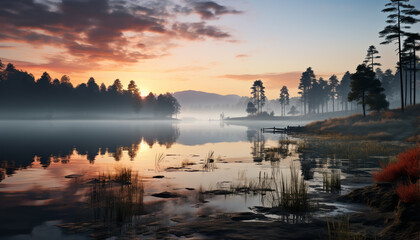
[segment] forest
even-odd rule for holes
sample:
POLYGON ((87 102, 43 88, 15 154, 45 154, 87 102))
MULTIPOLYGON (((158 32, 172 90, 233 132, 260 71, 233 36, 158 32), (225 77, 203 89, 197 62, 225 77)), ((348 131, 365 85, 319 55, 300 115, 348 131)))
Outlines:
MULTIPOLYGON (((391 102, 401 101, 401 110, 404 111, 405 106, 416 105, 416 95, 418 82, 416 80, 417 73, 420 67, 417 63, 419 58, 416 53, 420 48, 416 43, 420 38, 419 34, 409 33, 404 43, 402 55, 402 63, 398 62, 397 70, 394 74, 391 69, 382 70, 379 66, 382 66, 377 60, 381 58, 378 51, 374 45, 369 46, 366 56, 363 62, 357 66, 355 74, 347 70, 340 81, 335 74, 326 80, 322 77, 317 78, 313 69, 309 67, 302 74, 298 86, 300 98, 299 106, 291 106, 288 114, 293 115, 300 113, 303 115, 324 113, 326 112, 347 111, 355 109, 359 104, 362 108, 363 115, 366 115, 366 111, 379 111, 388 109, 391 102), (368 105, 369 109, 365 109, 368 105)), ((251 115, 268 115, 262 109, 267 100, 262 80, 255 80, 251 88, 251 97, 246 109, 246 112, 251 115)), ((281 116, 286 116, 286 106, 290 105, 290 95, 287 86, 283 86, 280 90, 280 94, 277 100, 281 106, 281 116)), ((394 107, 399 106, 394 103, 394 107)))
POLYGON ((24 71, 16 69, 14 65, 10 63, 6 66, 0 61, 0 118, 34 118, 38 119, 71 118, 128 118, 133 119, 142 118, 165 119, 171 118, 180 112, 180 106, 177 100, 169 93, 156 95, 150 92, 146 97, 141 97, 140 90, 136 84, 132 79, 125 90, 120 80, 116 79, 111 86, 106 87, 104 83, 98 85, 92 76, 86 83, 82 83, 74 87, 69 76, 65 75, 58 79, 52 79, 50 75, 46 72, 36 81, 33 75, 24 71))

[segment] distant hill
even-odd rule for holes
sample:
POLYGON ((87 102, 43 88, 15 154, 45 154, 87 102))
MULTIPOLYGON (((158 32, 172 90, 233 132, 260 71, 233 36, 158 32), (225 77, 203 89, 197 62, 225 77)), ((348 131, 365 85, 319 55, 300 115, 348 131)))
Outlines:
MULTIPOLYGON (((188 90, 186 91, 181 91, 173 93, 173 96, 177 99, 181 106, 181 114, 190 113, 202 113, 211 114, 213 118, 218 118, 220 113, 224 112, 226 117, 238 117, 247 115, 246 110, 247 103, 249 102, 249 97, 242 97, 238 95, 222 95, 214 93, 203 92, 201 91, 188 90)), ((277 114, 280 110, 280 106, 277 100, 268 100, 264 106, 264 110, 269 112, 273 111, 277 114)), ((299 98, 291 98, 290 104, 297 104, 299 98)), ((291 105, 286 108, 287 112, 291 105)))
POLYGON ((237 95, 223 95, 212 93, 203 92, 201 91, 188 90, 186 91, 175 92, 173 95, 178 101, 181 105, 182 106, 202 105, 203 106, 212 106, 216 105, 235 104, 241 99, 241 97, 237 95))

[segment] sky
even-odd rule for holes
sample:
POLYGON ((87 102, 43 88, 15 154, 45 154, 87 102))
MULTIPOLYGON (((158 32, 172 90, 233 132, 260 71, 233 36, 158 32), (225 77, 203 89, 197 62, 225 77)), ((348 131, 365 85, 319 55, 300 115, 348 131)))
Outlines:
MULTIPOLYGON (((389 0, 301 0, 297 1, 275 0, 147 0, 0 0, 0 58, 4 63, 12 62, 18 68, 34 74, 38 79, 45 70, 55 79, 67 74, 75 85, 85 82, 93 76, 97 83, 109 85, 118 77, 126 88, 130 80, 135 80, 143 96, 150 92, 159 93, 193 90, 224 94, 236 94, 248 97, 253 80, 261 79, 266 87, 266 94, 269 99, 277 98, 283 85, 289 88, 291 96, 297 96, 297 88, 301 74, 308 67, 312 67, 317 77, 329 78, 333 73, 340 77, 347 71, 353 72, 363 60, 370 45, 375 45, 380 52, 382 68, 395 70, 397 59, 394 45, 380 45, 379 33, 385 26, 386 14, 380 12, 389 0)), ((420 9, 420 0, 410 0, 411 4, 420 9)), ((412 27, 411 32, 420 32, 420 23, 412 27)))

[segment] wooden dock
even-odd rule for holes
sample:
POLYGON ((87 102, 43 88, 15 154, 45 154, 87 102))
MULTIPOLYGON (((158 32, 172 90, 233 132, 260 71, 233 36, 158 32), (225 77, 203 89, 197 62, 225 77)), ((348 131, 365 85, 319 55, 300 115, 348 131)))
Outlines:
POLYGON ((278 128, 274 127, 270 128, 262 128, 262 132, 265 133, 281 134, 290 133, 302 132, 304 129, 304 127, 302 126, 288 126, 285 128, 278 128))

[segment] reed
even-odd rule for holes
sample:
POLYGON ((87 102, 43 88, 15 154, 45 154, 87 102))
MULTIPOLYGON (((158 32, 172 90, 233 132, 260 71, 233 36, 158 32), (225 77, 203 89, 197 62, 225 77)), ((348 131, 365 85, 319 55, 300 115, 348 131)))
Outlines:
POLYGON ((165 158, 165 154, 163 153, 156 153, 155 158, 155 171, 160 172, 162 170, 161 167, 161 163, 164 159, 165 158))
POLYGON ((304 180, 300 175, 298 170, 292 162, 290 169, 290 177, 288 180, 282 173, 280 176, 280 186, 279 190, 280 196, 277 201, 277 205, 283 209, 295 212, 305 211, 309 210, 310 206, 309 198, 308 193, 308 187, 304 180))
POLYGON ((341 174, 340 170, 332 170, 331 172, 327 172, 323 173, 323 190, 327 192, 339 192, 341 189, 341 174))
POLYGON ((113 180, 119 183, 124 184, 131 184, 132 178, 132 170, 131 168, 123 167, 117 167, 116 170, 115 174, 112 176, 113 180))
POLYGON ((350 229, 349 218, 349 217, 344 216, 342 217, 338 217, 330 223, 329 219, 327 216, 326 219, 327 226, 328 232, 328 240, 362 240, 367 239, 366 236, 358 233, 352 233, 350 229))
POLYGON ((115 223, 120 224, 126 222, 130 222, 134 216, 140 215, 143 211, 143 207, 144 187, 142 182, 137 173, 133 174, 131 168, 121 168, 115 174, 101 174, 99 177, 99 181, 93 183, 88 192, 88 204, 93 210, 95 220, 100 220, 106 223, 115 223))
POLYGON ((206 158, 204 159, 203 170, 206 171, 212 171, 217 168, 216 167, 214 159, 214 151, 209 151, 209 153, 208 153, 206 158))
POLYGON ((242 193, 261 194, 265 194, 266 192, 273 191, 272 186, 272 180, 267 173, 259 171, 259 176, 257 179, 253 180, 248 180, 245 176, 241 176, 242 181, 244 182, 237 184, 231 183, 230 187, 230 191, 234 193, 242 193))

